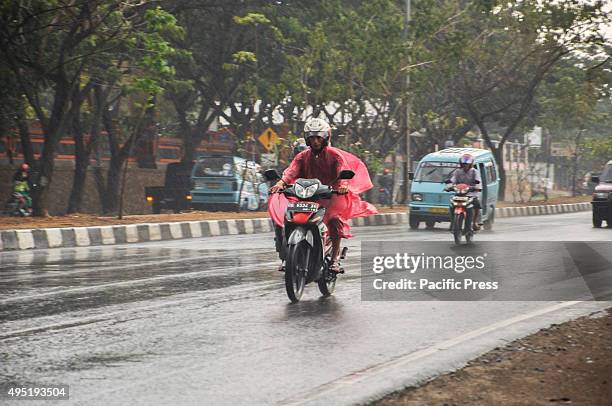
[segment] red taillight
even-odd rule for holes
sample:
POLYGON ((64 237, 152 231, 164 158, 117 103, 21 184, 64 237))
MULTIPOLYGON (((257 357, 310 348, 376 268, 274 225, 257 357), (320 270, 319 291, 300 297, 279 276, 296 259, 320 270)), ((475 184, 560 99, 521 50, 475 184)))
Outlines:
POLYGON ((292 222, 298 224, 306 224, 308 221, 312 213, 308 212, 295 212, 293 215, 292 222))

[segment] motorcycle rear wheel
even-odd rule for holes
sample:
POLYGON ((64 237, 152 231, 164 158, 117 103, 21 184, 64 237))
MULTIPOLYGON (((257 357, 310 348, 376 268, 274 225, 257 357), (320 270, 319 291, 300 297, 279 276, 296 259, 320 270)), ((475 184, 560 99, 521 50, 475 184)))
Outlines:
POLYGON ((289 252, 287 258, 285 272, 285 285, 287 294, 291 302, 295 303, 299 301, 303 293, 309 264, 311 248, 304 240, 296 245, 289 246, 289 252))
POLYGON ((337 279, 336 277, 330 277, 330 271, 326 262, 325 268, 319 280, 317 281, 320 293, 326 297, 331 295, 334 293, 337 279))

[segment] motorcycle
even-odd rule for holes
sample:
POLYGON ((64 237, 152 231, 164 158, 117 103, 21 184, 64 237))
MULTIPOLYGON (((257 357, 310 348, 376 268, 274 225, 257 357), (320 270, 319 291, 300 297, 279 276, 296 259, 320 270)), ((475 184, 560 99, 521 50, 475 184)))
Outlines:
POLYGON ((11 197, 6 204, 4 210, 5 214, 9 216, 24 217, 31 216, 31 210, 28 205, 26 197, 22 193, 14 192, 11 197))
MULTIPOLYGON (((323 220, 326 210, 318 201, 332 198, 332 194, 337 193, 332 187, 323 184, 317 179, 306 179, 300 178, 292 185, 279 192, 284 194, 289 200, 284 216, 283 235, 283 243, 281 248, 285 253, 286 262, 284 275, 286 292, 291 302, 298 302, 301 298, 306 284, 316 282, 320 291, 323 296, 328 296, 334 293, 337 277, 336 273, 329 270, 331 263, 332 245, 327 228, 323 220)), ((264 173, 267 180, 274 181, 280 178, 277 172, 272 169, 264 173)), ((350 170, 343 170, 337 179, 352 179, 355 174, 350 170)), ((340 260, 344 259, 348 248, 344 247, 340 256, 340 260)), ((341 267, 339 273, 344 273, 341 267)))
POLYGON ((450 199, 451 221, 451 225, 450 230, 454 237, 455 244, 460 245, 463 234, 468 245, 473 240, 474 232, 472 225, 473 224, 474 208, 474 197, 469 196, 468 194, 478 189, 466 184, 458 184, 456 185, 451 185, 445 188, 446 191, 454 192, 454 196, 450 199))

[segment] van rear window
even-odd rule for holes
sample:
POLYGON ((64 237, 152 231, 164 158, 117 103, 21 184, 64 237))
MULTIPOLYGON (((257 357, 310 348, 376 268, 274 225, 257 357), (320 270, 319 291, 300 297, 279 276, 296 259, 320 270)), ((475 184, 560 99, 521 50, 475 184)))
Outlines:
POLYGON ((212 176, 216 177, 221 176, 230 177, 234 177, 234 172, 233 157, 206 157, 206 158, 199 159, 194 168, 193 175, 195 177, 207 177, 212 176))
POLYGON ((418 182, 427 182, 442 183, 451 177, 454 170, 459 168, 459 164, 455 162, 422 162, 417 169, 414 180, 418 182))

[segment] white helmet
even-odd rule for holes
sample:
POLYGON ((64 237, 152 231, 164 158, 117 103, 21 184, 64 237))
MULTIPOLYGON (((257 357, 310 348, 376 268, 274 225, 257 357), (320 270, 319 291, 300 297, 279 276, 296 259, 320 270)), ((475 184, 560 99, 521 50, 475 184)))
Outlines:
POLYGON ((310 145, 309 138, 314 136, 318 136, 323 138, 324 143, 325 147, 328 144, 331 133, 331 128, 329 124, 326 120, 319 118, 311 118, 306 121, 304 128, 304 137, 307 145, 310 145))

